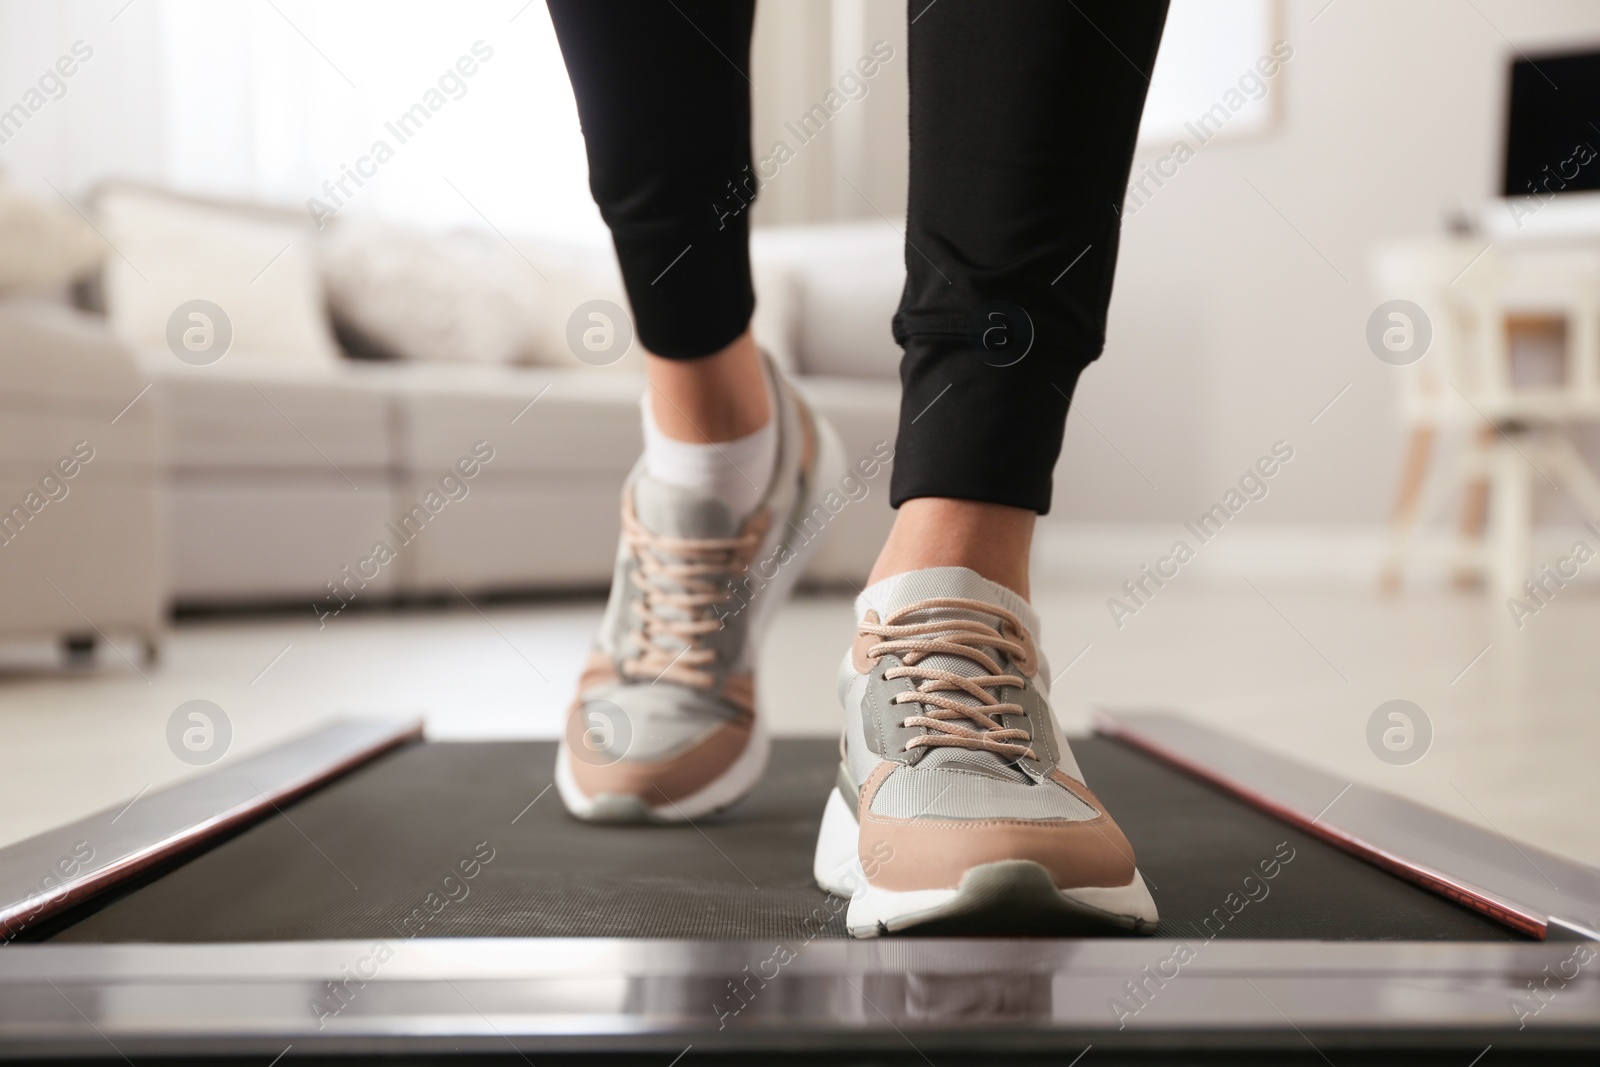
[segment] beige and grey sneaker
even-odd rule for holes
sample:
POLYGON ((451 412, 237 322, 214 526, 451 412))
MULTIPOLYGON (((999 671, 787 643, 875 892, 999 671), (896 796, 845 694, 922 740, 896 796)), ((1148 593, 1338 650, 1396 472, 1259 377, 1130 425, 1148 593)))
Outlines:
POLYGON ((814 864, 815 879, 827 891, 850 899, 847 926, 856 938, 898 932, 1012 935, 1153 930, 1158 915, 1124 835, 1083 781, 1078 765, 1058 731, 1047 701, 1048 670, 1035 645, 1036 615, 1021 597, 966 568, 946 567, 910 572, 871 586, 858 602, 859 630, 842 666, 839 685, 846 721, 838 785, 829 795, 814 864))
POLYGON ((778 431, 777 459, 763 499, 749 515, 734 516, 718 498, 658 482, 647 475, 642 458, 623 487, 621 540, 607 609, 569 713, 556 767, 556 785, 569 812, 581 819, 603 822, 674 822, 695 818, 736 803, 754 787, 768 762, 769 738, 755 706, 754 671, 760 640, 776 609, 784 602, 821 538, 821 524, 806 521, 844 473, 842 449, 833 429, 808 406, 768 360, 767 371, 778 431))

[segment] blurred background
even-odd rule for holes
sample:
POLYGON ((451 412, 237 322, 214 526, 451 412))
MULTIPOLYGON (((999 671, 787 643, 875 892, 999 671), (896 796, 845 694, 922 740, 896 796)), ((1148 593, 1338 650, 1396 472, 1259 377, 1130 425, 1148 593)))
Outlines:
MULTIPOLYGON (((573 99, 543 4, 149 0, 0 1, 0 728, 0 844, 89 813, 341 715, 424 714, 434 736, 555 736, 601 607, 616 537, 616 492, 638 452, 639 355, 606 236, 591 199, 573 99), (197 707, 211 726, 203 747, 168 743, 197 707)), ((1600 633, 1600 435, 1600 8, 1573 0, 1175 0, 1156 70, 1128 196, 1107 350, 1080 385, 1034 565, 1057 713, 1069 729, 1086 729, 1096 708, 1171 707, 1348 777, 1409 795, 1507 835, 1600 863, 1596 635, 1600 633)), ((758 173, 734 176, 710 212, 752 212, 759 337, 837 425, 854 457, 892 441, 899 396, 889 323, 903 279, 907 19, 927 14, 926 0, 760 0, 751 71, 758 173)), ((831 519, 827 545, 771 639, 798 650, 760 675, 760 703, 782 733, 832 734, 840 721, 831 683, 859 589, 890 518, 886 473, 831 519)))

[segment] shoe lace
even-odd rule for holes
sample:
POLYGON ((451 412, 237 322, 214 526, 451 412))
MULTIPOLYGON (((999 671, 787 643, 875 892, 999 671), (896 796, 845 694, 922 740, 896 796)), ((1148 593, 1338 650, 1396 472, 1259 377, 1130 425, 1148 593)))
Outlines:
POLYGON ((924 710, 901 721, 903 727, 923 727, 931 732, 910 738, 904 747, 957 747, 988 751, 1009 759, 1037 760, 1028 730, 1005 727, 996 717, 1025 711, 1020 704, 1000 701, 990 689, 1007 686, 1021 688, 1028 683, 1015 673, 1003 673, 994 651, 1018 658, 1026 654, 1024 647, 993 626, 972 619, 948 618, 903 623, 908 616, 943 609, 967 610, 996 618, 1019 634, 1023 628, 1016 616, 992 604, 967 598, 943 597, 922 600, 893 611, 878 623, 861 622, 859 631, 882 638, 866 650, 871 659, 889 653, 900 656, 903 664, 884 671, 885 679, 910 678, 918 682, 915 688, 894 695, 892 704, 920 704, 924 710), (921 663, 933 654, 955 656, 977 663, 989 673, 971 677, 921 663), (972 697, 976 704, 947 695, 959 692, 972 697))
POLYGON ((707 690, 715 684, 715 676, 706 668, 717 659, 717 651, 704 644, 706 636, 719 630, 723 624, 712 609, 733 596, 732 579, 743 573, 762 539, 762 522, 749 521, 738 536, 727 538, 686 538, 661 535, 648 530, 634 515, 631 507, 623 508, 623 537, 635 564, 641 595, 632 604, 636 653, 620 662, 620 673, 633 680, 666 681, 707 690))

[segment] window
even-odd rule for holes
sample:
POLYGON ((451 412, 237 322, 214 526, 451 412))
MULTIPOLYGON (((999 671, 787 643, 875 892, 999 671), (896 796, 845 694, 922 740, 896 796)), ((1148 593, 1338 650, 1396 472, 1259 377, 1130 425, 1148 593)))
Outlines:
POLYGON ((573 99, 545 5, 539 1, 457 3, 294 0, 241 4, 164 0, 158 6, 169 181, 184 188, 305 205, 312 214, 364 210, 422 224, 489 223, 505 232, 590 235, 603 229, 587 190, 586 164, 573 99))
POLYGON ((1167 149, 1181 139, 1198 148, 1197 141, 1262 132, 1271 126, 1281 88, 1278 77, 1262 75, 1263 68, 1280 66, 1282 56, 1273 54, 1277 20, 1274 0, 1177 0, 1171 5, 1139 135, 1140 147, 1167 149), (1256 66, 1265 57, 1279 62, 1256 66))

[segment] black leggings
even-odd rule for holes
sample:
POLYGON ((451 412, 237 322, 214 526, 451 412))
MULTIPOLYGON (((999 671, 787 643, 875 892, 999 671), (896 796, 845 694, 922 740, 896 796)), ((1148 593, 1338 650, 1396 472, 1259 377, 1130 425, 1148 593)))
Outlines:
MULTIPOLYGON (((903 390, 890 503, 928 495, 991 502, 1047 512, 1070 399, 1081 371, 1102 352, 1124 195, 1137 129, 1166 11, 1165 0, 909 0, 910 163, 905 288, 892 330, 905 351, 900 370, 903 390)), ((730 212, 730 183, 748 200, 753 172, 748 64, 754 0, 651 0, 623 6, 589 0, 547 0, 575 92, 587 148, 591 190, 611 231, 642 345, 660 357, 693 360, 723 348, 746 330, 754 305, 748 250, 748 211, 730 212)))

